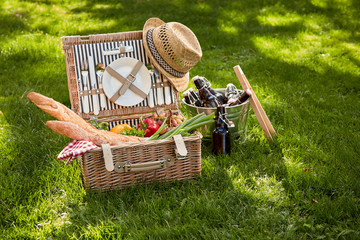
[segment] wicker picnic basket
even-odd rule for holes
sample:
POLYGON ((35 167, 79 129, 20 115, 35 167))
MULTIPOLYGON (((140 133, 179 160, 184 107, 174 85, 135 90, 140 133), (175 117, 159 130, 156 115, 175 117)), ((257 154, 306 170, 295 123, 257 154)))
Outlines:
MULTIPOLYGON (((72 110, 85 119, 89 120, 95 117, 99 122, 109 122, 109 129, 120 123, 126 123, 134 126, 138 124, 140 117, 149 117, 159 108, 166 110, 179 111, 180 95, 172 85, 162 75, 158 76, 151 74, 151 92, 145 100, 134 106, 126 107, 115 104, 105 96, 99 76, 96 76, 96 82, 87 87, 81 75, 81 63, 91 56, 95 65, 101 62, 105 67, 121 57, 135 58, 147 66, 151 63, 144 50, 142 42, 142 31, 92 35, 86 36, 72 36, 62 37, 63 47, 65 57, 71 106, 72 110), (121 47, 118 54, 109 55, 103 54, 107 50, 121 47), (84 112, 84 97, 89 99, 89 110, 84 112), (100 110, 95 116, 93 102, 99 102, 100 110), (133 50, 129 52, 124 51, 124 46, 130 46, 133 50)), ((192 136, 183 138, 178 135, 171 139, 150 141, 138 143, 115 146, 104 145, 87 152, 77 159, 81 168, 85 188, 93 190, 104 190, 119 189, 137 183, 147 183, 155 181, 166 181, 190 179, 200 175, 201 171, 201 133, 192 136)))

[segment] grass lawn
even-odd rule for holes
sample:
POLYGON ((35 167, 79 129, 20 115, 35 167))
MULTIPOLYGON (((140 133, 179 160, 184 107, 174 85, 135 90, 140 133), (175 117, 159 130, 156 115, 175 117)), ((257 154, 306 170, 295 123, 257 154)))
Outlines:
POLYGON ((146 1, 98 1, 82 0, 72 1, 42 0, 36 1, 2 0, 0 4, 0 130, 0 239, 249 239, 360 239, 360 2, 356 0, 308 0, 298 1, 276 0, 210 1, 206 0, 146 1), (36 91, 70 106, 65 63, 60 36, 106 33, 140 30, 147 19, 156 16, 165 21, 178 21, 190 27, 198 38, 203 50, 203 59, 190 71, 190 77, 197 75, 206 76, 215 87, 222 87, 231 82, 240 88, 232 67, 240 64, 270 119, 279 136, 273 144, 267 141, 252 111, 249 118, 247 140, 235 145, 231 157, 214 157, 206 144, 202 145, 202 177, 190 181, 170 183, 157 183, 104 193, 94 193, 83 189, 80 169, 76 162, 67 167, 56 159, 57 155, 70 140, 47 129, 43 123, 52 118, 26 99, 28 91, 36 91))

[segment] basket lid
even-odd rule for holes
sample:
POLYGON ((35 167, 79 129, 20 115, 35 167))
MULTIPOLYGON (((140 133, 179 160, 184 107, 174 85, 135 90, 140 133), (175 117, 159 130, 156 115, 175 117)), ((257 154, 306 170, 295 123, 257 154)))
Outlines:
MULTIPOLYGON (((85 36, 70 36, 62 37, 68 80, 68 84, 72 110, 85 119, 89 119, 93 116, 100 119, 109 117, 140 114, 154 112, 159 107, 167 109, 179 109, 180 100, 180 96, 178 92, 168 81, 162 74, 155 74, 152 69, 147 69, 152 66, 148 57, 145 52, 142 39, 142 31, 91 35, 85 36), (141 60, 142 66, 136 76, 139 80, 144 81, 143 85, 136 82, 131 85, 141 88, 143 92, 147 94, 146 97, 140 97, 131 90, 127 90, 123 98, 113 101, 110 100, 113 93, 109 90, 117 84, 108 75, 106 71, 102 73, 103 79, 94 69, 100 63, 104 65, 105 69, 109 66, 115 68, 117 72, 126 77, 132 65, 141 60), (88 62, 90 56, 92 60, 87 72, 83 70, 84 62, 88 62), (95 111, 98 105, 100 111, 95 111)), ((123 86, 119 83, 116 87, 123 86)))

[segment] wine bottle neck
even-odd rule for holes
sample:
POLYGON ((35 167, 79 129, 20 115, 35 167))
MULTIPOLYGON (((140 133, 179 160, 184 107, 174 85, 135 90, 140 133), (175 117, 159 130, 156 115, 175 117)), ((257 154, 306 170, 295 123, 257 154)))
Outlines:
POLYGON ((228 129, 228 122, 229 122, 226 116, 228 114, 224 113, 220 113, 220 114, 216 116, 216 127, 220 127, 223 128, 228 129))
POLYGON ((194 81, 194 83, 196 87, 199 91, 207 87, 207 85, 205 81, 201 79, 198 79, 194 81))

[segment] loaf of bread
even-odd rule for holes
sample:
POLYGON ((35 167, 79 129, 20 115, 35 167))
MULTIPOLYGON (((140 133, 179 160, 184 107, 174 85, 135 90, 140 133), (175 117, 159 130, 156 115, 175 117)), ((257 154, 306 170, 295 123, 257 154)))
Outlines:
POLYGON ((95 145, 100 146, 103 144, 107 143, 105 140, 88 132, 76 125, 70 122, 58 121, 46 121, 46 126, 55 132, 56 132, 67 137, 71 138, 75 140, 84 141, 90 141, 94 143, 95 145))
POLYGON ((123 135, 108 131, 102 130, 98 130, 92 133, 95 135, 103 139, 109 143, 111 145, 118 145, 122 143, 135 143, 140 142, 145 140, 135 136, 123 135))
POLYGON ((134 142, 134 143, 143 141, 141 138, 133 136, 122 135, 114 133, 109 131, 99 130, 64 105, 56 101, 41 94, 34 92, 30 92, 27 96, 29 100, 33 102, 35 105, 45 112, 59 120, 60 121, 49 121, 46 125, 51 129, 56 132, 76 140, 92 139, 91 141, 95 144, 99 146, 103 143, 108 143, 111 145, 117 145, 128 142, 134 142), (67 123, 73 123, 71 124, 65 124, 67 123))
POLYGON ((77 125, 81 128, 85 130, 90 132, 98 129, 95 128, 95 127, 68 108, 64 105, 56 101, 41 94, 34 92, 30 92, 27 96, 29 100, 42 110, 60 121, 71 122, 77 125))

